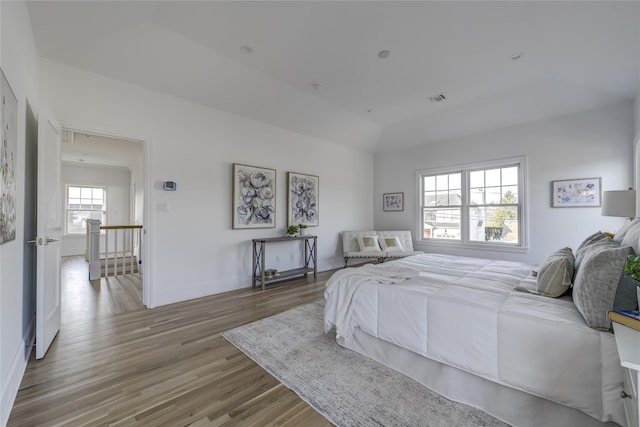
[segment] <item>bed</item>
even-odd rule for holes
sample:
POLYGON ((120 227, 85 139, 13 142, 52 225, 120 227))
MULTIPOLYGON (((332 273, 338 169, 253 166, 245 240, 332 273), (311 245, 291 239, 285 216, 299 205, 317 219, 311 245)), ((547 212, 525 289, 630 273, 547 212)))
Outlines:
MULTIPOLYGON (((625 416, 621 397, 623 374, 610 324, 601 305, 594 309, 590 292, 600 292, 604 286, 601 272, 608 269, 617 273, 605 298, 605 305, 612 305, 624 276, 622 270, 632 242, 635 248, 640 237, 640 222, 634 221, 635 230, 627 227, 613 238, 599 232, 586 238, 574 255, 568 247, 570 272, 564 271, 563 286, 573 285, 573 296, 550 297, 539 293, 541 267, 522 263, 426 253, 383 264, 344 269, 335 273, 327 283, 325 294, 325 331, 335 328, 338 343, 400 371, 450 399, 481 408, 498 418, 517 426, 581 426, 624 425, 625 416), (596 275, 600 282, 590 283, 596 275)), ((635 284, 631 284, 636 305, 635 284)))

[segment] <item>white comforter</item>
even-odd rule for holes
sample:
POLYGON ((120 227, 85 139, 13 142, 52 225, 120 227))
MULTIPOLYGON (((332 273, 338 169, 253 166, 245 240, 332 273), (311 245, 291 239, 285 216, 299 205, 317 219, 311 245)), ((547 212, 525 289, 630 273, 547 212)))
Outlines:
POLYGON ((620 397, 622 372, 613 335, 589 328, 571 300, 548 298, 513 290, 517 286, 533 280, 530 275, 533 266, 521 263, 425 253, 358 271, 353 268, 338 271, 326 285, 325 328, 335 326, 342 336, 349 340, 351 328, 356 327, 369 334, 431 359, 450 365, 498 383, 522 390, 580 410, 602 421, 612 420, 620 424, 620 397), (374 275, 390 267, 393 273, 374 275))

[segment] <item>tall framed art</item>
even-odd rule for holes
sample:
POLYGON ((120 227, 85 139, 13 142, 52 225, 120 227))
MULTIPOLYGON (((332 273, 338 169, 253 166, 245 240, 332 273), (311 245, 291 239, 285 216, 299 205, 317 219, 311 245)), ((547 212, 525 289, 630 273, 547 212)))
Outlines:
POLYGON ((0 243, 8 242, 15 239, 16 235, 16 180, 15 173, 17 149, 17 100, 3 72, 0 72, 1 76, 0 90, 1 110, 2 142, 0 150, 0 181, 1 185, 0 208, 0 243))
POLYGON ((233 164, 233 172, 232 229, 275 228, 276 186, 276 170, 268 168, 238 164, 233 164))
POLYGON ((287 205, 288 213, 288 225, 296 225, 319 226, 319 177, 317 176, 292 172, 288 172, 288 201, 287 205))

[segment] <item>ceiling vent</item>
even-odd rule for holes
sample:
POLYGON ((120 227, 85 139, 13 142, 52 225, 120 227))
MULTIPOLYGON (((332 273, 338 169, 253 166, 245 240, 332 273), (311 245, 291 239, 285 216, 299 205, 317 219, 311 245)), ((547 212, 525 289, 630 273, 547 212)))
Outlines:
POLYGON ((431 97, 428 99, 432 102, 440 102, 446 99, 446 98, 443 94, 439 94, 431 97))

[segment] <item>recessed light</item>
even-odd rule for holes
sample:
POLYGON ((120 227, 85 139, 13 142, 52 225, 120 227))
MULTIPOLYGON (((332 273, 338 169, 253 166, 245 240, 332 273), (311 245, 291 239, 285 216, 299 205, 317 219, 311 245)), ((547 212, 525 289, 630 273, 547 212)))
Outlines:
POLYGON ((389 57, 390 55, 390 51, 388 50, 380 50, 382 51, 378 52, 378 57, 382 59, 385 59, 389 57))
POLYGON ((521 58, 523 54, 519 52, 517 53, 515 53, 511 55, 511 59, 513 60, 517 60, 521 58))
POLYGON ((315 90, 319 90, 323 88, 323 83, 318 82, 315 82, 311 83, 311 85, 315 90))
POLYGON ((438 94, 440 95, 437 95, 429 97, 429 100, 432 102, 440 102, 446 99, 446 97, 442 94, 438 94))
POLYGON ((244 45, 245 46, 241 46, 240 49, 241 52, 248 55, 252 53, 253 51, 253 50, 250 46, 244 45))

